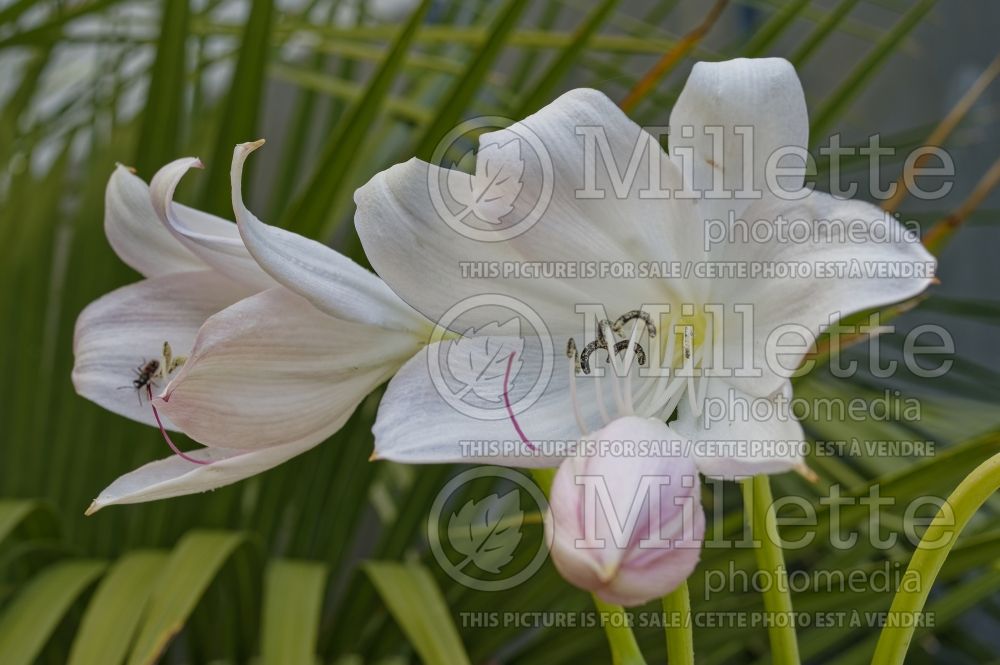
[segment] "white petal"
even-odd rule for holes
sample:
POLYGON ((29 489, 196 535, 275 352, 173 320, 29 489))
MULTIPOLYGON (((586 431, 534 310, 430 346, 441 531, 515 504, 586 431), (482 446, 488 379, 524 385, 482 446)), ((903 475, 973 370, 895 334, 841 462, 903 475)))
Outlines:
POLYGON ((200 330, 189 359, 154 404, 187 434, 205 445, 236 449, 255 449, 284 444, 322 441, 339 429, 357 405, 374 389, 418 350, 419 341, 410 334, 335 319, 316 310, 308 301, 280 286, 245 299, 209 319, 200 330))
POLYGON ((185 453, 196 460, 212 462, 208 464, 200 464, 186 460, 176 455, 149 463, 118 478, 97 497, 85 513, 90 515, 109 505, 139 503, 208 491, 231 484, 270 469, 311 448, 315 443, 300 443, 272 447, 254 451, 213 448, 205 448, 185 453))
MULTIPOLYGON (((673 158, 693 162, 693 187, 700 192, 711 189, 716 178, 720 180, 718 188, 731 192, 743 189, 744 170, 743 137, 733 130, 737 127, 753 127, 753 153, 746 158, 752 165, 753 172, 748 187, 766 192, 765 168, 768 159, 778 148, 793 147, 804 151, 808 144, 808 117, 803 91, 793 66, 782 58, 739 59, 722 62, 700 62, 695 65, 672 111, 670 118, 670 150, 673 158), (705 131, 706 126, 723 129, 721 156, 713 153, 713 136, 705 131), (693 156, 683 155, 679 149, 693 149, 693 156)), ((738 196, 732 199, 700 199, 699 210, 705 217, 726 220, 731 209, 738 215, 752 200, 738 196)), ((803 167, 801 173, 780 178, 781 188, 792 191, 802 188, 804 173, 803 167)), ((803 160, 786 157, 779 162, 783 166, 801 166, 803 160)))
POLYGON ((435 321, 459 300, 484 293, 508 293, 537 311, 553 329, 571 331, 584 320, 574 309, 576 303, 602 303, 617 315, 640 304, 679 300, 676 285, 663 280, 611 277, 604 275, 508 278, 503 272, 482 274, 483 267, 503 270, 535 263, 552 271, 615 266, 634 269, 639 262, 695 260, 702 254, 701 234, 691 202, 649 197, 647 175, 651 149, 660 166, 664 189, 679 186, 679 175, 664 153, 602 93, 581 88, 567 93, 537 113, 507 129, 481 136, 475 177, 413 160, 393 167, 377 175, 356 192, 356 226, 373 267, 407 302, 435 321), (458 193, 475 187, 490 174, 497 174, 504 182, 484 215, 493 216, 500 200, 510 207, 501 230, 523 220, 525 231, 507 238, 494 231, 481 237, 470 231, 491 226, 460 215, 467 206, 460 205, 458 193), (637 176, 616 193, 608 168, 624 171, 638 146, 637 176), (590 151, 584 130, 606 137, 616 167, 608 167, 603 154, 590 151), (589 186, 604 198, 587 198, 577 192, 589 186), (594 182, 588 182, 588 161, 594 164, 594 182), (622 293, 629 293, 629 304, 622 303, 622 293), (507 149, 516 141, 518 150, 507 149))
POLYGON ((778 394, 784 399, 755 397, 724 381, 713 378, 709 383, 705 407, 701 416, 694 416, 687 400, 682 400, 678 410, 678 418, 670 424, 674 431, 693 442, 693 456, 699 470, 706 476, 730 479, 763 473, 770 474, 786 472, 801 464, 805 441, 802 427, 790 412, 791 383, 786 382, 778 394))
POLYGON ((780 388, 784 380, 799 363, 803 354, 782 353, 779 365, 766 362, 765 346, 770 338, 786 347, 796 340, 797 336, 777 337, 787 324, 798 324, 814 337, 835 318, 901 301, 919 294, 931 284, 935 261, 915 236, 907 241, 904 229, 894 218, 875 206, 861 201, 842 200, 821 192, 813 192, 798 202, 787 202, 770 197, 746 209, 744 216, 748 223, 769 229, 770 238, 781 238, 778 219, 789 228, 794 224, 806 229, 827 228, 827 234, 799 242, 789 241, 743 242, 739 235, 736 242, 713 246, 714 259, 782 268, 808 269, 805 277, 787 278, 768 276, 746 279, 715 280, 712 299, 727 306, 727 321, 735 324, 725 330, 727 351, 740 360, 742 340, 738 318, 728 316, 734 303, 753 304, 753 352, 755 365, 765 373, 760 379, 732 379, 735 384, 756 395, 767 395, 780 388), (872 274, 866 271, 880 267, 921 270, 908 277, 872 274), (836 266, 861 270, 855 274, 834 272, 836 266), (813 276, 826 269, 825 277, 813 276), (844 233, 829 230, 838 228, 848 230, 844 233))
POLYGON ((375 275, 347 257, 320 243, 283 229, 263 224, 244 205, 241 190, 242 171, 246 157, 263 142, 241 144, 235 147, 231 173, 232 201, 240 232, 247 247, 259 263, 275 280, 307 299, 322 311, 336 317, 398 330, 427 331, 428 325, 375 275))
POLYGON ((276 283, 259 267, 245 247, 235 224, 189 207, 172 202, 175 190, 183 176, 192 168, 202 168, 202 163, 196 158, 182 158, 165 165, 155 175, 150 185, 150 195, 153 208, 164 226, 173 234, 175 238, 209 266, 234 280, 253 286, 258 290, 274 287, 276 283))
MULTIPOLYGON (((76 391, 82 396, 113 412, 147 424, 155 424, 147 398, 138 394, 132 383, 136 378, 135 369, 149 361, 161 358, 164 341, 170 343, 175 355, 186 355, 190 350, 199 327, 210 316, 248 295, 246 289, 211 271, 170 274, 152 278, 117 289, 88 305, 77 319, 74 340, 75 362, 72 377, 76 391)), ((159 379, 157 390, 163 388, 167 382, 159 379)))
MULTIPOLYGON (((407 463, 486 463, 523 467, 554 466, 568 453, 581 435, 573 415, 565 356, 557 355, 555 366, 547 365, 543 354, 533 340, 505 337, 489 337, 487 359, 503 372, 511 349, 520 349, 511 370, 509 398, 517 423, 529 443, 523 442, 502 401, 503 377, 490 383, 491 367, 477 367, 478 375, 485 377, 485 383, 470 385, 458 379, 446 368, 432 374, 432 367, 446 365, 452 354, 462 352, 454 341, 437 342, 428 346, 404 365, 392 379, 382 399, 374 428, 376 457, 407 463)), ((580 380, 580 397, 590 406, 582 411, 589 432, 603 425, 595 408, 593 386, 587 381, 580 380)), ((605 394, 610 386, 610 380, 603 380, 605 394)), ((605 400, 610 405, 614 405, 606 393, 605 400)))
POLYGON ((124 262, 145 276, 150 277, 176 272, 207 270, 208 266, 182 244, 164 227, 152 206, 148 185, 126 167, 118 165, 109 180, 106 190, 104 228, 110 245, 124 262))

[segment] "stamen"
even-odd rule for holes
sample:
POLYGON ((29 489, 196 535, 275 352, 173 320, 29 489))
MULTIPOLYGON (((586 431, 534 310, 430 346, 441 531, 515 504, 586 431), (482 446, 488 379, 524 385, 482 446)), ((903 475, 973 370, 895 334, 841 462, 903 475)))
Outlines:
POLYGON ((693 340, 693 330, 691 326, 685 326, 683 334, 683 344, 684 368, 687 381, 687 389, 689 400, 691 403, 692 411, 695 416, 700 416, 701 412, 701 406, 697 401, 695 392, 694 375, 693 340))
POLYGON ((200 465, 209 465, 213 462, 209 460, 200 460, 188 455, 178 448, 172 441, 168 433, 165 429, 158 414, 158 412, 152 401, 151 387, 147 386, 147 394, 154 417, 161 433, 168 445, 174 453, 183 459, 192 463, 200 465))
POLYGON ((568 365, 569 369, 569 385, 572 408, 577 424, 582 436, 586 437, 588 432, 581 414, 577 397, 576 384, 576 375, 580 368, 580 361, 574 338, 569 338, 567 345, 567 356, 570 360, 568 365))
POLYGON ((649 394, 644 396, 646 404, 642 410, 645 412, 655 413, 655 409, 650 410, 647 405, 665 402, 667 398, 664 398, 665 391, 668 383, 671 378, 674 354, 676 345, 676 334, 673 327, 673 319, 671 318, 667 323, 666 329, 668 332, 667 345, 664 357, 666 367, 660 367, 661 375, 653 387, 653 382, 648 382, 651 387, 649 394))
POLYGON ((709 378, 708 365, 715 362, 715 358, 713 352, 713 336, 714 320, 712 325, 707 327, 705 339, 701 348, 701 370, 698 385, 698 392, 697 399, 699 412, 701 410, 706 398, 709 378))
POLYGON ((513 426, 520 438, 522 443, 528 446, 533 452, 537 448, 528 440, 517 421, 511 406, 508 389, 509 385, 509 380, 511 368, 515 358, 516 352, 512 352, 509 357, 504 377, 504 385, 503 398, 505 403, 506 409, 513 426))
POLYGON ((613 374, 611 378, 614 398, 620 415, 625 415, 629 412, 626 410, 621 387, 619 383, 620 372, 617 363, 617 344, 613 337, 612 324, 608 321, 603 321, 598 324, 599 334, 603 335, 607 349, 615 349, 615 352, 609 351, 608 358, 613 374))
MULTIPOLYGON (((625 378, 625 403, 629 413, 634 413, 633 397, 631 379, 631 372, 632 362, 636 354, 636 350, 638 347, 639 361, 640 366, 645 364, 645 354, 638 344, 638 338, 639 326, 637 320, 633 327, 627 346, 624 363, 626 375, 625 378)), ((616 344, 616 354, 618 351, 618 344, 616 344)))
POLYGON ((632 320, 639 319, 645 322, 648 336, 652 339, 656 337, 656 327, 653 323, 651 317, 648 313, 641 310, 631 310, 620 317, 614 322, 613 327, 614 331, 619 334, 624 328, 625 324, 632 320))
POLYGON ((606 344, 602 340, 598 339, 587 344, 579 358, 580 367, 584 374, 590 374, 591 370, 589 362, 590 356, 598 349, 606 348, 606 344))

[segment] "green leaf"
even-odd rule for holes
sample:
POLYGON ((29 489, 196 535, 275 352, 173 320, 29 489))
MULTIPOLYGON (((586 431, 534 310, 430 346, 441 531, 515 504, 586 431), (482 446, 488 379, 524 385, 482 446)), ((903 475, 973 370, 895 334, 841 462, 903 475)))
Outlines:
POLYGON ((912 6, 909 10, 877 44, 855 68, 848 77, 823 103, 813 117, 810 134, 814 142, 823 138, 825 133, 850 101, 863 90, 865 84, 871 76, 875 74, 888 57, 895 53, 898 45, 919 23, 935 3, 935 0, 921 0, 912 6))
POLYGON ((232 214, 229 174, 233 151, 236 144, 257 139, 258 117, 266 78, 265 74, 271 50, 270 46, 273 14, 273 0, 253 0, 242 38, 237 62, 232 81, 221 116, 211 160, 207 165, 208 172, 202 196, 203 207, 208 211, 230 219, 232 214))
POLYGON ((124 661, 139 626, 142 615, 154 587, 154 583, 163 569, 169 556, 165 552, 139 550, 127 554, 114 564, 97 589, 87 608, 73 643, 68 665, 118 665, 124 661))
POLYGON ((809 0, 793 0, 782 5, 780 9, 762 26, 757 29, 752 39, 743 50, 742 55, 749 58, 754 57, 761 57, 784 32, 792 22, 802 11, 809 4, 809 0))
POLYGON ((181 120, 184 116, 184 88, 186 72, 188 21, 189 13, 188 0, 166 0, 160 21, 161 29, 149 84, 149 93, 145 104, 134 164, 139 173, 148 180, 156 170, 168 162, 179 157, 181 120))
POLYGON ((151 595, 146 616, 128 661, 130 665, 148 665, 156 662, 171 640, 182 628, 188 617, 211 582, 227 560, 245 540, 245 536, 239 533, 194 531, 185 536, 169 557, 151 595))
POLYGON ((105 562, 86 560, 62 563, 54 565, 32 579, 12 603, 6 607, 0 619, 0 652, 3 656, 4 665, 32 665, 51 635, 74 602, 85 589, 102 574, 106 567, 105 562))
POLYGON ((351 170, 357 163, 357 154, 369 138, 371 128, 378 118, 390 90, 402 66, 414 36, 432 1, 423 0, 395 39, 389 53, 376 71, 364 92, 350 107, 327 142, 309 183, 289 209, 284 226, 308 236, 319 235, 337 198, 351 175, 351 170))
POLYGON ((290 663, 315 663, 319 620, 326 588, 327 568, 321 564, 279 560, 271 563, 267 571, 263 613, 262 655, 261 665, 284 665, 290 663))
POLYGON ((418 564, 400 564, 385 562, 368 562, 363 567, 388 608, 423 661, 431 665, 443 664, 466 665, 470 662, 452 619, 443 595, 427 569, 418 564))
POLYGON ((603 24, 608 16, 618 4, 618 0, 605 0, 594 8, 584 22, 575 32, 571 43, 561 50, 547 69, 524 97, 513 114, 514 119, 521 119, 536 111, 547 103, 552 93, 577 62, 592 37, 603 24))
POLYGON ((464 73, 453 85, 440 101, 434 115, 435 121, 428 126, 416 143, 412 154, 423 160, 429 161, 439 140, 457 124, 478 93, 492 65, 501 52, 518 21, 527 4, 526 0, 508 0, 497 19, 490 28, 486 40, 471 59, 464 73))
POLYGON ((841 0, 836 6, 816 27, 808 36, 796 51, 788 58, 797 68, 803 65, 849 13, 860 0, 841 0))
POLYGON ((20 527, 31 524, 33 531, 39 534, 50 535, 56 533, 55 519, 48 506, 39 501, 31 500, 0 500, 0 543, 2 543, 20 527))

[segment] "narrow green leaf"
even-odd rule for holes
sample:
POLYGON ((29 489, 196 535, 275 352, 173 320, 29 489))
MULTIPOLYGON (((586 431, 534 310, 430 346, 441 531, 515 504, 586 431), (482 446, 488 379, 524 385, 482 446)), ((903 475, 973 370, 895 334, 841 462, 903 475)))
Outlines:
POLYGON ((859 0, 841 0, 833 10, 823 19, 788 59, 797 67, 803 65, 857 4, 859 0))
POLYGON ((156 57, 151 71, 149 90, 144 109, 134 165, 144 178, 149 179, 156 170, 166 163, 179 157, 180 135, 180 124, 184 108, 184 87, 186 72, 186 42, 189 13, 188 0, 166 0, 163 7, 160 34, 156 49, 156 57))
POLYGON ((742 52, 745 57, 760 57, 768 50, 809 3, 809 0, 793 0, 782 5, 763 26, 756 30, 753 37, 742 52))
POLYGON ((315 663, 319 623, 326 586, 327 569, 322 564, 288 561, 275 561, 269 567, 267 573, 263 612, 262 656, 260 665, 285 665, 291 663, 315 663))
POLYGON ((0 543, 4 542, 17 528, 29 522, 38 522, 39 526, 36 530, 40 533, 53 534, 56 530, 54 516, 45 504, 39 501, 31 500, 5 500, 0 502, 0 543))
POLYGON ((429 665, 445 664, 466 665, 470 662, 441 591, 426 568, 418 564, 401 564, 385 562, 368 562, 363 567, 388 608, 423 661, 429 665))
POLYGON ((123 662, 139 626, 141 617, 159 574, 164 568, 168 554, 156 551, 135 551, 127 554, 114 564, 97 589, 86 610, 72 646, 68 665, 118 665, 123 662))
POLYGON ((813 141, 821 140, 825 133, 850 101, 859 94, 870 77, 875 74, 888 57, 896 52, 896 47, 919 23, 934 4, 936 0, 919 0, 876 45, 872 50, 855 68, 848 77, 823 103, 813 118, 810 134, 813 141))
MULTIPOLYGON (((93 0, 92 2, 73 5, 64 5, 50 19, 31 29, 15 32, 8 37, 0 41, 0 50, 16 46, 35 45, 51 45, 62 37, 63 27, 68 23, 83 16, 100 11, 122 1, 120 0, 93 0)), ((15 14, 23 10, 18 8, 12 11, 15 14)), ((31 3, 36 7, 38 3, 31 3)))
POLYGON ((233 150, 236 144, 256 139, 258 117, 266 76, 266 69, 271 50, 271 38, 273 14, 273 0, 253 0, 244 31, 236 66, 219 125, 204 187, 202 199, 204 209, 229 219, 232 215, 229 175, 233 150))
POLYGON ((526 0, 509 0, 489 30, 487 38, 470 60, 465 72, 453 85, 440 101, 434 115, 435 121, 428 126, 416 144, 413 152, 418 158, 429 161, 440 138, 457 124, 474 99, 495 60, 506 44, 527 4, 526 0))
POLYGON ((937 312, 955 316, 979 320, 996 325, 1000 323, 1000 302, 981 300, 950 298, 935 294, 920 304, 920 310, 937 312))
POLYGON ((551 94, 576 63, 592 37, 604 23, 607 17, 618 3, 618 0, 603 0, 588 16, 575 32, 572 42, 560 51, 547 69, 521 101, 513 115, 514 119, 521 119, 536 111, 547 103, 551 94))
POLYGON ((423 0, 395 39, 388 55, 376 71, 364 92, 348 109, 327 142, 310 181, 289 209, 283 225, 307 236, 319 235, 339 194, 348 180, 358 152, 370 136, 370 129, 378 118, 386 98, 402 66, 418 27, 422 24, 432 0, 423 0))
POLYGON ((185 536, 173 551, 165 565, 149 601, 149 606, 140 631, 128 661, 132 665, 148 665, 156 662, 172 638, 179 632, 204 593, 223 565, 240 545, 245 542, 245 536, 240 533, 195 531, 185 536))
POLYGON ((106 564, 102 562, 84 560, 57 564, 43 571, 30 582, 0 616, 0 650, 4 665, 31 665, 44 647, 50 636, 79 595, 105 570, 106 564))

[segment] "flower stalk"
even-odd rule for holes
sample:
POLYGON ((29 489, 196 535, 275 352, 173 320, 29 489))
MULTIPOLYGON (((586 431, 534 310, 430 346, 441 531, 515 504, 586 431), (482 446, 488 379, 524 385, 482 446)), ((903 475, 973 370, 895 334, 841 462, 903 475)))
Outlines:
POLYGON ((628 617, 624 608, 618 605, 605 603, 594 593, 593 597, 596 608, 601 615, 602 623, 608 640, 613 665, 646 665, 646 662, 640 650, 633 632, 628 623, 628 617))
POLYGON ((746 518, 750 525, 758 568, 765 576, 770 577, 763 593, 765 610, 771 617, 767 624, 773 665, 798 665, 800 661, 795 630, 793 609, 787 582, 787 574, 780 542, 774 542, 778 537, 775 515, 771 508, 773 501, 768 475, 757 475, 742 482, 746 518))
POLYGON ((688 586, 685 581, 676 589, 662 599, 665 622, 665 632, 667 651, 667 661, 669 665, 694 665, 693 627, 691 617, 690 596, 688 586))
POLYGON ((917 617, 922 611, 937 575, 961 532, 972 517, 991 495, 1000 490, 1000 454, 996 454, 976 468, 955 490, 929 526, 911 560, 905 575, 910 576, 915 573, 919 578, 919 583, 910 588, 902 587, 897 591, 875 650, 872 662, 888 665, 899 665, 903 663, 915 629, 915 624, 907 620, 917 617))

